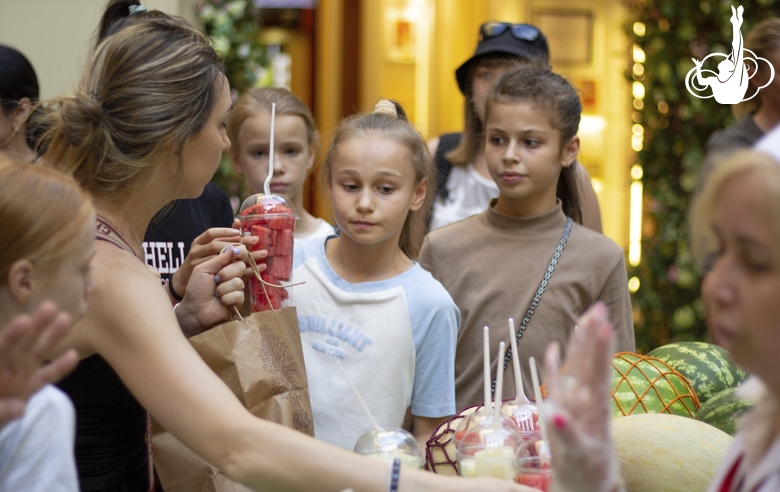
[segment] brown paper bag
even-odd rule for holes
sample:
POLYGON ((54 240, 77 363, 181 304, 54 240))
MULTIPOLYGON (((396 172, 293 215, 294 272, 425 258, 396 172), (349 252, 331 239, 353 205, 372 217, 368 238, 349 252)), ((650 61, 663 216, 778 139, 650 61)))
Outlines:
MULTIPOLYGON (((314 428, 305 367, 296 311, 294 307, 256 313, 242 320, 225 323, 188 340, 207 364, 228 386, 253 415, 287 426, 313 436, 314 428)), ((221 472, 191 451, 168 432, 157 425, 154 431, 154 463, 165 492, 243 492, 249 489, 228 479, 221 472)))

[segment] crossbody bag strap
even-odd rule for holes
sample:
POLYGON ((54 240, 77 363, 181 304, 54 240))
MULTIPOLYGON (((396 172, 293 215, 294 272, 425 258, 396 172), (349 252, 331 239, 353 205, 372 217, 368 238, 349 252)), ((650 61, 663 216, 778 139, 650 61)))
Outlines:
MULTIPOLYGON (((573 222, 571 217, 569 217, 559 242, 542 280, 516 334, 516 341, 519 343, 546 289, 552 275, 556 267, 569 236, 573 222)), ((507 349, 503 364, 503 370, 505 372, 512 358, 512 351, 511 346, 507 349)), ((496 379, 494 376, 491 386, 491 395, 495 395, 496 385, 496 379)))

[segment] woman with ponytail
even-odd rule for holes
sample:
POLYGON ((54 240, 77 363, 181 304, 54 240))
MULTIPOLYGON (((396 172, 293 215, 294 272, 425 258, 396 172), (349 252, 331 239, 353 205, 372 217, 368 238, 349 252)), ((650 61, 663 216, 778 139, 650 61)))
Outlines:
MULTIPOLYGON (((243 304, 246 248, 232 247, 194 268, 182 302, 173 310, 159 278, 146 267, 141 241, 153 216, 172 199, 197 197, 209 181, 230 144, 225 132, 232 104, 228 84, 216 53, 205 35, 182 20, 162 17, 135 23, 108 36, 95 47, 75 95, 51 102, 44 163, 72 175, 91 196, 95 206, 97 242, 92 268, 96 286, 88 308, 59 349, 76 348, 82 359, 76 372, 59 385, 73 398, 77 413, 76 457, 82 491, 147 491, 157 486, 149 460, 147 412, 184 444, 233 479, 256 490, 295 491, 388 490, 388 465, 336 449, 288 428, 253 417, 191 347, 182 333, 195 333, 229 319, 228 306, 243 304)), ((485 490, 522 491, 521 487, 499 482, 474 482, 443 478, 413 470, 404 472, 392 490, 485 490)))

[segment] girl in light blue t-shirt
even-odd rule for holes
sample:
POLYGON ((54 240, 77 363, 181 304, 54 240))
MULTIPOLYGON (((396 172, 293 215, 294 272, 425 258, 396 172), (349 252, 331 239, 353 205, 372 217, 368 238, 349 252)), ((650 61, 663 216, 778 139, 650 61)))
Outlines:
POLYGON ((351 450, 360 436, 372 428, 335 362, 340 360, 382 428, 400 428, 409 409, 411 413, 413 432, 423 448, 433 429, 455 411, 454 388, 454 357, 460 313, 445 289, 414 260, 426 230, 426 217, 433 198, 435 170, 424 141, 409 123, 399 104, 383 99, 371 114, 355 116, 342 122, 336 132, 322 168, 323 185, 330 195, 340 235, 296 243, 294 280, 307 282, 294 290, 294 303, 297 308, 315 424, 315 437, 351 450))

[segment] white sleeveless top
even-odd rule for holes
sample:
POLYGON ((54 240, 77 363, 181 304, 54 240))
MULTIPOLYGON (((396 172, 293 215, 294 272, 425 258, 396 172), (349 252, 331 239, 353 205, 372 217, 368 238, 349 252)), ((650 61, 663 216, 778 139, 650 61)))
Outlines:
POLYGON ((434 203, 432 214, 430 230, 433 230, 482 212, 487 209, 490 200, 499 196, 498 186, 490 179, 484 177, 475 170, 470 162, 466 167, 453 166, 445 185, 448 195, 446 199, 437 194, 434 203))

